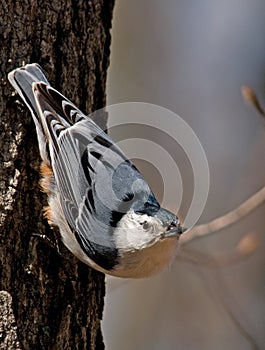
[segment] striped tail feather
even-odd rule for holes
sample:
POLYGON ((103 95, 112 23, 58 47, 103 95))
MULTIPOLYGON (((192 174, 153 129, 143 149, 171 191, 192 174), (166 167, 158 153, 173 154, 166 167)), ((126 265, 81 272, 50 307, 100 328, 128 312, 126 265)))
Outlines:
POLYGON ((8 74, 8 78, 10 82, 29 109, 32 115, 36 128, 39 146, 40 153, 41 157, 46 164, 50 165, 50 160, 49 155, 47 149, 47 141, 42 124, 41 123, 39 113, 37 106, 35 97, 33 92, 32 85, 37 82, 42 82, 49 85, 49 83, 43 72, 41 68, 38 64, 29 64, 21 68, 16 69, 12 71, 8 74))
POLYGON ((81 120, 87 119, 87 117, 70 101, 60 93, 51 87, 40 66, 34 63, 26 65, 20 68, 16 69, 9 73, 8 77, 10 82, 23 100, 31 112, 34 121, 36 126, 40 152, 41 157, 46 164, 50 165, 50 157, 48 149, 48 143, 51 136, 51 119, 53 122, 53 127, 56 123, 56 129, 61 130, 73 125, 81 120))

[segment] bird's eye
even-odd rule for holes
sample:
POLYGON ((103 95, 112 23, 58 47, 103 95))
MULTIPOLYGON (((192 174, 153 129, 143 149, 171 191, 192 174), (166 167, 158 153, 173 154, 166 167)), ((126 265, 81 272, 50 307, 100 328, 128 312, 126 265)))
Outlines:
POLYGON ((142 225, 144 230, 148 230, 150 228, 150 224, 146 221, 142 222, 141 225, 142 225))

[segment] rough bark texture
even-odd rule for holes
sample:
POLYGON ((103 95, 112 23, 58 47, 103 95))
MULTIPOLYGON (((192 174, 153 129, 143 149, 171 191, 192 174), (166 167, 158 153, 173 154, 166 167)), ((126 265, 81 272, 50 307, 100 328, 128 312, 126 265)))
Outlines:
POLYGON ((12 309, 12 298, 10 294, 4 291, 0 291, 0 349, 14 349, 19 350, 21 349, 20 345, 18 341, 16 324, 12 309))
MULTIPOLYGON (((44 234, 53 239, 53 234, 43 217, 42 209, 46 201, 45 195, 40 192, 38 170, 40 162, 34 125, 29 114, 7 81, 7 73, 14 68, 20 66, 24 63, 37 62, 42 65, 51 83, 87 113, 102 107, 105 102, 106 72, 109 58, 110 28, 114 0, 73 1, 7 0, 0 3, 0 40, 1 44, 0 59, 0 242, 0 290, 8 291, 0 294, 0 349, 100 349, 104 348, 100 327, 100 320, 102 316, 104 289, 104 276, 78 261, 62 246, 62 257, 43 240, 33 234, 44 234), (13 317, 10 294, 13 300, 13 317), (18 338, 13 334, 17 331, 18 338)), ((107 119, 103 117, 97 122, 104 127, 107 119)))

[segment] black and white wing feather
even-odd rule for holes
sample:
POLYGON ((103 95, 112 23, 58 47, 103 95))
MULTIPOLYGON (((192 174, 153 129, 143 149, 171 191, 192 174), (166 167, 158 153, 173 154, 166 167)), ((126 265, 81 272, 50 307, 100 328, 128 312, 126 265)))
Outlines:
MULTIPOLYGON (((93 255, 93 260, 98 261, 93 252, 102 253, 97 259, 102 263, 105 258, 105 268, 110 268, 110 263, 117 254, 113 235, 113 231, 121 217, 127 212, 130 206, 136 206, 139 210, 144 208, 146 203, 153 194, 141 175, 134 166, 114 143, 109 136, 88 117, 84 115, 69 101, 50 86, 40 83, 34 85, 36 99, 44 127, 48 134, 51 163, 60 196, 60 201, 67 221, 80 244, 89 256, 93 255), (137 181, 141 181, 141 186, 137 186, 137 181)), ((158 206, 157 202, 153 203, 158 206)))

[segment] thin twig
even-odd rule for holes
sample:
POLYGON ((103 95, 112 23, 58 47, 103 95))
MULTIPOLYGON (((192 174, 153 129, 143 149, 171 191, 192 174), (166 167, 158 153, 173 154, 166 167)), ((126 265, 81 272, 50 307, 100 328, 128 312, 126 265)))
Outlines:
POLYGON ((264 117, 265 117, 265 112, 260 103, 253 89, 246 85, 245 85, 241 87, 241 92, 243 97, 246 102, 255 108, 258 112, 260 114, 264 117))
POLYGON ((181 246, 186 244, 192 240, 203 236, 208 235, 227 227, 233 224, 247 215, 256 208, 262 204, 265 200, 265 187, 264 187, 235 209, 224 215, 208 223, 199 225, 189 229, 180 236, 179 243, 181 246))

